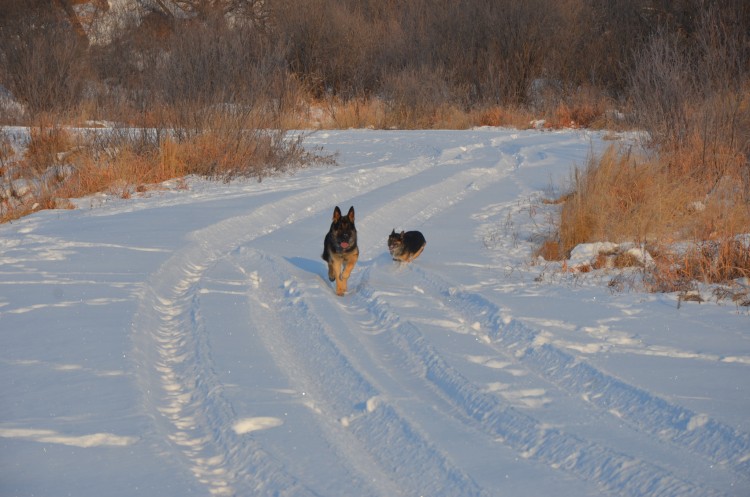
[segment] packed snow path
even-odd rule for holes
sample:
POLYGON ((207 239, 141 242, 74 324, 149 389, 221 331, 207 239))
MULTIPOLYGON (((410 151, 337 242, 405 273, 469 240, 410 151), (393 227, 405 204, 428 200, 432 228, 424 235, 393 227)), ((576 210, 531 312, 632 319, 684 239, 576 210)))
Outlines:
MULTIPOLYGON (((74 277, 63 261, 85 257, 88 247, 110 254, 86 277, 113 293, 101 305, 115 307, 115 325, 129 340, 119 367, 130 386, 119 391, 134 402, 129 415, 106 430, 112 436, 125 436, 123 471, 152 476, 141 484, 164 495, 417 496, 583 495, 740 496, 750 491, 750 427, 747 423, 750 335, 747 312, 711 304, 676 309, 672 297, 609 293, 605 283, 547 273, 543 265, 531 265, 532 238, 546 229, 537 199, 605 143, 598 134, 481 129, 463 132, 318 132, 306 140, 338 154, 339 166, 310 169, 288 177, 228 185, 194 182, 190 191, 165 192, 144 200, 117 201, 61 215, 62 221, 39 215, 5 230, 3 278, 32 286, 34 266, 43 267, 49 282, 74 277), (319 253, 335 206, 355 208, 361 255, 344 297, 336 297, 319 253), (424 253, 410 265, 391 261, 385 241, 392 229, 420 229, 428 240, 424 253), (688 385, 667 381, 679 374, 702 377, 688 385), (37 257, 15 257, 25 248, 37 246, 37 257), (670 327, 686 327, 680 337, 670 336, 670 327), (72 235, 59 228, 69 216, 72 235), (55 265, 43 256, 56 253, 55 265)), ((21 408, 13 408, 0 424, 4 468, 11 468, 11 449, 26 455, 33 440, 25 423, 49 427, 21 408)), ((54 364, 12 332, 3 353, 4 373, 23 374, 33 361, 54 364)), ((21 316, 34 315, 33 295, 24 303, 7 297, 0 309, 0 321, 23 327, 21 316)), ((19 476, 3 484, 12 494, 27 494, 19 476)), ((85 418, 104 425, 105 410, 92 405, 85 418)), ((93 392, 105 391, 106 375, 90 380, 93 392)), ((128 488, 113 487, 109 495, 129 495, 128 488)), ((91 488, 107 484, 91 474, 91 488)), ((54 433, 67 430, 61 421, 54 433)))

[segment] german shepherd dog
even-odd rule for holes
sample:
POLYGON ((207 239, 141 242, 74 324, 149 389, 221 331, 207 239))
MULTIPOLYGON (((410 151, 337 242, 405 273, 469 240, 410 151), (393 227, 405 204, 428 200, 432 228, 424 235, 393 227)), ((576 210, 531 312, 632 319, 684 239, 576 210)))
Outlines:
POLYGON ((393 259, 403 262, 410 262, 417 258, 422 252, 426 244, 426 241, 422 233, 418 231, 412 231, 396 233, 394 229, 388 238, 388 248, 393 259))
POLYGON ((336 294, 343 297, 347 289, 347 281, 358 259, 359 252, 357 244, 357 231, 355 225, 355 214, 353 206, 349 209, 347 216, 342 216, 340 209, 336 206, 333 213, 332 223, 329 232, 325 235, 322 257, 328 264, 328 276, 330 281, 336 281, 336 294))

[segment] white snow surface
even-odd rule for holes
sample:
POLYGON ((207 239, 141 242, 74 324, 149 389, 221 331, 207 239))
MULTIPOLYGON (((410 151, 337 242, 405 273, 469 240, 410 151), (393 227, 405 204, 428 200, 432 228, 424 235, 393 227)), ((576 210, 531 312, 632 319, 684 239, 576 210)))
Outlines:
POLYGON ((0 227, 0 495, 5 496, 563 496, 750 496, 750 316, 731 302, 678 302, 678 296, 608 288, 610 273, 567 274, 532 259, 533 239, 549 229, 545 219, 557 208, 537 201, 607 143, 598 132, 480 129, 464 131, 333 131, 308 134, 305 142, 338 153, 338 166, 311 167, 289 175, 227 184, 189 178, 188 189, 168 188, 125 200, 105 194, 79 200, 77 210, 43 211, 0 227), (335 206, 355 208, 361 254, 344 297, 336 296, 320 254, 335 206), (392 230, 420 230, 428 240, 423 254, 409 265, 391 261, 385 241, 392 230))

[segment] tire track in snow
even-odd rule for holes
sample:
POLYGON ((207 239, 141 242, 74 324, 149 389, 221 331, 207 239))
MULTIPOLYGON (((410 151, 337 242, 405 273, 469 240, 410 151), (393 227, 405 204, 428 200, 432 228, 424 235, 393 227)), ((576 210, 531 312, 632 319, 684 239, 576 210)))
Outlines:
POLYGON ((266 314, 259 320, 267 324, 257 329, 268 350, 298 390, 303 391, 329 441, 340 455, 341 463, 350 466, 365 487, 356 490, 357 495, 364 493, 385 496, 405 495, 477 496, 486 495, 473 480, 451 462, 397 411, 351 360, 337 338, 336 329, 350 330, 345 321, 341 323, 340 298, 330 293, 326 285, 321 284, 314 295, 301 289, 294 281, 289 262, 268 254, 251 254, 248 260, 239 263, 241 267, 251 269, 262 288, 251 295, 256 314, 266 314))
MULTIPOLYGON (((219 496, 249 493, 257 494, 313 495, 288 474, 253 440, 240 440, 231 428, 235 418, 232 408, 221 395, 221 389, 211 368, 205 334, 198 309, 195 288, 205 267, 192 262, 190 255, 185 255, 185 264, 171 280, 159 272, 172 286, 150 288, 134 321, 139 377, 146 396, 147 408, 157 426, 157 434, 166 437, 158 443, 167 442, 166 453, 173 453, 173 448, 188 461, 188 469, 199 483, 206 486, 210 494, 219 496)), ((197 251, 192 250, 193 257, 198 257, 197 251)))
POLYGON ((637 430, 678 446, 716 465, 726 468, 745 480, 750 479, 750 436, 725 424, 672 403, 605 373, 583 360, 557 347, 544 338, 542 333, 516 320, 504 317, 501 309, 481 295, 470 292, 459 291, 436 275, 415 267, 414 271, 426 288, 431 288, 433 294, 437 295, 441 303, 466 319, 480 323, 480 329, 489 330, 486 336, 476 334, 487 341, 495 351, 512 359, 563 390, 580 397, 607 415, 612 415, 627 422, 637 430))
POLYGON ((391 354, 400 354, 400 358, 393 361, 410 365, 430 388, 441 396, 452 408, 446 415, 457 416, 515 450, 524 458, 533 459, 552 467, 566 471, 587 481, 593 481, 612 494, 634 496, 650 495, 657 496, 718 496, 723 494, 675 476, 669 470, 546 425, 530 415, 521 412, 474 384, 449 364, 429 342, 414 323, 402 320, 398 314, 370 288, 367 282, 369 277, 366 273, 353 300, 356 306, 372 316, 361 325, 379 329, 378 335, 389 340, 391 354))
MULTIPOLYGON (((213 495, 313 495, 312 491, 303 485, 249 436, 239 437, 232 428, 235 417, 230 404, 222 394, 222 386, 213 370, 206 334, 201 322, 198 286, 207 269, 240 245, 312 216, 330 212, 330 206, 346 200, 337 182, 330 182, 316 189, 308 189, 288 196, 273 204, 266 204, 249 214, 225 220, 193 233, 187 246, 173 255, 148 280, 133 320, 134 362, 146 409, 154 421, 157 442, 165 454, 176 455, 178 460, 186 461, 188 470, 213 495), (253 228, 253 233, 247 234, 248 226, 253 228)), ((431 176, 436 168, 449 177, 457 172, 441 166, 461 150, 446 149, 440 156, 427 157, 419 156, 410 164, 396 169, 391 166, 377 167, 344 173, 356 178, 359 195, 428 171, 431 176)), ((384 435, 388 435, 389 425, 383 424, 384 435)))

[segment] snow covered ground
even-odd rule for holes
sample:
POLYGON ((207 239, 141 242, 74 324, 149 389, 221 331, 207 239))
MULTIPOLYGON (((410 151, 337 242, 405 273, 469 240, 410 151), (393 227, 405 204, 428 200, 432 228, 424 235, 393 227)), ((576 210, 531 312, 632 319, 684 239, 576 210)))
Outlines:
POLYGON ((563 184, 573 167, 607 144, 599 134, 579 131, 542 132, 484 128, 467 131, 340 131, 312 133, 306 142, 338 153, 339 166, 310 168, 289 176, 226 184, 190 179, 188 189, 170 188, 127 200, 102 195, 80 200, 76 210, 44 211, 0 227, 0 495, 6 496, 427 496, 750 496, 750 318, 746 309, 727 302, 677 302, 676 295, 611 290, 611 274, 570 275, 531 261, 532 237, 547 230, 546 217, 552 208, 537 202, 553 184, 563 184), (345 297, 336 297, 319 254, 335 206, 355 208, 361 254, 345 297), (390 260, 385 240, 392 229, 423 231, 428 245, 417 261, 404 266, 390 260))

